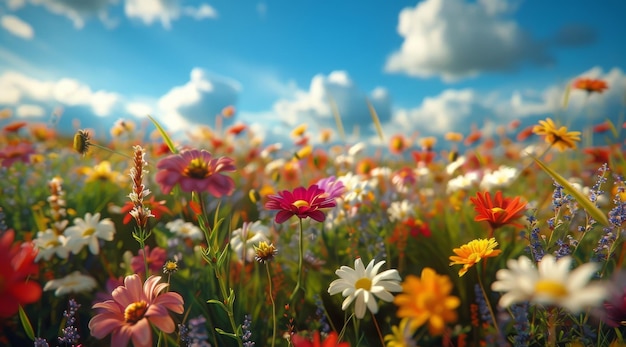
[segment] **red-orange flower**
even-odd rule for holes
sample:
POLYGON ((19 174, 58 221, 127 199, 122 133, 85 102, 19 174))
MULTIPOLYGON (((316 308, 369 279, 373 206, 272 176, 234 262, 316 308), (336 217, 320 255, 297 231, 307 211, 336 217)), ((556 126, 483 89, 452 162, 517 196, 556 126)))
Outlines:
POLYGON ((16 121, 4 126, 3 130, 6 132, 10 132, 12 133, 16 132, 27 125, 27 123, 23 121, 16 121))
POLYGON ((526 206, 525 202, 521 202, 519 196, 514 198, 508 197, 503 197, 501 191, 497 191, 493 199, 492 198, 489 192, 477 192, 477 197, 470 197, 470 201, 471 201, 477 214, 474 220, 477 221, 486 221, 491 225, 492 230, 508 224, 520 227, 520 225, 514 222, 518 218, 522 217, 526 206))
POLYGON ((313 340, 311 341, 300 335, 294 334, 291 339, 294 347, 350 347, 350 342, 338 342, 338 334, 334 331, 329 333, 326 339, 322 343, 320 340, 320 335, 317 330, 313 335, 313 340))
POLYGON ((607 121, 600 123, 595 125, 593 128, 593 132, 596 133, 603 133, 613 129, 613 126, 611 122, 607 121))
POLYGON ((38 273, 38 266, 35 262, 37 251, 32 243, 16 244, 13 243, 15 234, 13 230, 9 230, 0 236, 0 261, 3 265, 0 269, 0 318, 7 318, 15 315, 18 311, 18 306, 38 301, 42 293, 42 289, 39 283, 30 277, 38 273))
POLYGON ((597 93, 601 93, 609 87, 606 82, 602 80, 598 79, 584 78, 579 78, 573 82, 573 87, 576 89, 584 90, 590 93, 596 92, 597 93))

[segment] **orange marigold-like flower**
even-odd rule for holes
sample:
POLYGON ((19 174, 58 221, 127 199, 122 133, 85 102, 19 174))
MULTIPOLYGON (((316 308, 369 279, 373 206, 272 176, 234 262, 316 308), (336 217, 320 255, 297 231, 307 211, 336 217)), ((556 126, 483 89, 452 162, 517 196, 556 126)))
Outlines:
POLYGON ((546 118, 546 120, 540 120, 538 125, 534 125, 533 130, 534 134, 545 136, 545 142, 555 147, 561 152, 569 148, 574 150, 576 147, 576 142, 580 141, 580 137, 581 133, 577 131, 568 132, 568 127, 562 126, 557 129, 557 127, 551 118, 546 118))
POLYGON ((518 218, 522 217, 526 206, 525 202, 521 202, 519 196, 514 198, 508 197, 503 197, 501 191, 497 191, 493 199, 492 198, 489 192, 477 192, 476 197, 470 197, 470 201, 471 201, 477 214, 474 220, 477 221, 487 221, 494 230, 504 225, 510 224, 519 227, 520 225, 514 222, 518 218))
POLYGON ((400 154, 406 149, 409 147, 409 142, 403 135, 399 134, 392 136, 389 143, 389 149, 391 153, 396 154, 400 154))
POLYGON ((590 93, 600 93, 604 92, 604 90, 608 89, 608 84, 604 81, 599 79, 583 78, 579 78, 574 81, 573 86, 575 89, 584 90, 590 93))
POLYGON ((500 254, 502 250, 496 250, 495 248, 498 244, 494 237, 487 239, 479 239, 473 240, 468 243, 463 245, 459 248, 452 249, 456 256, 449 256, 450 266, 455 265, 464 265, 459 271, 459 277, 463 276, 472 266, 484 259, 490 257, 494 257, 500 254))
POLYGON ((398 307, 397 315, 400 319, 407 317, 411 319, 409 324, 410 328, 414 330, 427 323, 429 332, 431 336, 441 335, 444 331, 446 323, 451 323, 457 321, 457 314, 456 310, 461 303, 458 297, 450 295, 453 289, 453 285, 449 277, 444 275, 439 275, 431 268, 426 267, 422 270, 421 277, 408 274, 402 284, 403 292, 395 297, 394 302, 398 307))

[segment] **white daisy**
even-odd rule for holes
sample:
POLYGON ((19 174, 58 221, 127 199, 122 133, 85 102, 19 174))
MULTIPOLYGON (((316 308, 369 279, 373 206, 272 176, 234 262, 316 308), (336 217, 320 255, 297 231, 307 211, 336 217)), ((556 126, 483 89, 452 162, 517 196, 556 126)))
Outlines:
POLYGON ((257 221, 253 223, 244 223, 242 228, 237 229, 232 232, 230 243, 231 248, 238 258, 241 260, 244 253, 244 243, 245 245, 245 252, 246 262, 254 262, 255 252, 254 246, 258 246, 259 243, 263 241, 270 243, 269 237, 270 231, 268 227, 261 224, 261 221, 257 221))
POLYGON ((51 229, 37 232, 37 237, 32 241, 38 248, 38 253, 35 260, 37 263, 42 259, 48 262, 55 253, 60 258, 65 259, 68 257, 70 250, 67 246, 67 240, 65 236, 61 235, 57 235, 55 231, 51 229))
POLYGON ((505 188, 509 186, 514 180, 517 177, 518 171, 516 168, 505 166, 500 166, 497 170, 490 172, 485 173, 482 179, 480 184, 480 188, 484 190, 491 190, 495 188, 505 188))
POLYGON ((99 239, 110 241, 114 240, 115 230, 114 224, 108 217, 100 221, 100 213, 91 214, 86 212, 85 219, 79 218, 74 219, 74 225, 66 229, 64 233, 67 239, 67 245, 72 253, 76 254, 80 252, 85 245, 88 245, 92 254, 99 254, 99 239))
POLYGON ((397 270, 391 269, 378 273, 385 261, 381 261, 377 263, 373 259, 365 268, 361 259, 357 258, 354 265, 354 269, 347 266, 343 266, 335 272, 340 278, 332 282, 328 289, 328 294, 333 295, 340 293, 347 298, 343 301, 342 308, 345 311, 352 302, 355 301, 355 312, 356 318, 360 319, 364 317, 366 308, 375 315, 378 311, 377 298, 387 302, 393 301, 393 295, 389 292, 399 292, 403 290, 400 284, 401 278, 397 270))
POLYGON ((475 172, 470 172, 464 175, 460 175, 454 178, 449 180, 447 184, 447 193, 452 193, 460 190, 464 190, 469 188, 473 186, 478 180, 478 174, 475 172))
POLYGON ((164 226, 177 235, 181 237, 186 238, 193 240, 203 240, 204 234, 202 230, 196 225, 190 222, 186 222, 180 218, 169 222, 164 226))
POLYGON ((409 217, 411 217, 415 215, 414 205, 405 199, 400 202, 392 202, 390 206, 387 211, 390 221, 394 222, 395 221, 400 221, 400 222, 405 220, 409 217))
POLYGON ((74 293, 89 292, 97 287, 97 283, 93 277, 81 274, 80 271, 75 271, 70 274, 62 278, 48 281, 43 288, 44 291, 55 290, 55 296, 61 296, 67 294, 74 293))
POLYGON ((601 304, 607 295, 606 286, 599 283, 589 283, 590 279, 597 270, 599 263, 586 263, 570 272, 570 266, 573 259, 568 255, 557 260, 553 255, 545 255, 536 268, 531 260, 524 256, 516 260, 511 258, 507 263, 508 269, 501 269, 496 274, 497 281, 492 284, 491 288, 495 291, 505 292, 498 303, 502 307, 507 307, 515 303, 528 301, 534 304, 559 306, 573 313, 582 311, 586 308, 601 304))

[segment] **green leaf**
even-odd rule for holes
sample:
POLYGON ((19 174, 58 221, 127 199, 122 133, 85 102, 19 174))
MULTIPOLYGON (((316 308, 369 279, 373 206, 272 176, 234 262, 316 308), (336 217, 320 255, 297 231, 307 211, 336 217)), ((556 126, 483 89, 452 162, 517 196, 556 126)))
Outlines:
POLYGON ((35 340, 35 336, 33 328, 26 314, 21 305, 19 305, 19 314, 20 320, 24 329, 26 333, 27 337, 34 341, 35 340))
POLYGON ((212 299, 208 300, 207 303, 211 304, 215 304, 219 306, 225 310, 225 312, 229 312, 227 307, 226 307, 224 303, 218 300, 212 299))
POLYGON ((155 126, 163 138, 168 147, 172 153, 176 154, 177 152, 176 148, 173 142, 169 136, 159 123, 152 116, 148 115, 148 117, 152 122, 155 126))
POLYGON ((609 222, 607 216, 585 196, 578 190, 573 187, 566 179, 550 168, 540 160, 532 155, 531 157, 537 164, 539 166, 564 188, 569 194, 573 196, 578 203, 585 209, 590 216, 591 216, 598 222, 605 226, 609 226, 609 222))

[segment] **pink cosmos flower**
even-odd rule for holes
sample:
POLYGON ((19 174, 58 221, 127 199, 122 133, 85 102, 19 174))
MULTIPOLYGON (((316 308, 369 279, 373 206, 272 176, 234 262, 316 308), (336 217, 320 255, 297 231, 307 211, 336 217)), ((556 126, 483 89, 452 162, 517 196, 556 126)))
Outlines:
POLYGON ((312 185, 308 189, 303 187, 298 187, 292 192, 285 190, 275 195, 268 195, 269 201, 265 204, 265 208, 271 210, 279 210, 275 218, 276 223, 283 223, 294 215, 302 219, 309 217, 319 222, 325 221, 325 215, 320 209, 324 208, 335 207, 337 202, 322 189, 316 185, 312 185))
POLYGON ((101 339, 112 333, 111 346, 127 346, 131 338, 134 347, 152 347, 152 323, 157 329, 167 333, 172 333, 175 329, 174 321, 170 316, 168 310, 181 314, 184 310, 184 300, 178 293, 172 292, 161 293, 169 284, 160 282, 161 276, 152 276, 148 278, 142 288, 141 278, 136 274, 125 277, 124 284, 115 289, 112 294, 113 300, 96 303, 93 308, 102 310, 90 320, 89 325, 92 336, 101 339))
POLYGON ((164 194, 168 194, 176 184, 179 184, 182 190, 186 192, 190 192, 194 191, 198 192, 207 191, 215 197, 220 197, 224 195, 230 195, 234 190, 235 186, 234 181, 230 177, 219 174, 221 172, 232 172, 236 170, 233 159, 227 157, 213 158, 212 154, 206 150, 186 149, 177 154, 170 155, 162 159, 157 163, 157 167, 160 171, 156 175, 156 181, 160 186, 164 194))
POLYGON ((20 161, 26 163, 30 163, 30 156, 34 154, 35 150, 31 143, 25 142, 21 142, 16 144, 11 144, 0 150, 0 160, 1 166, 6 167, 10 167, 15 162, 20 161))
POLYGON ((137 256, 134 256, 131 260, 131 268, 134 273, 141 273, 145 272, 144 255, 145 254, 147 258, 148 267, 150 272, 155 273, 159 273, 161 270, 167 259, 167 252, 163 249, 159 247, 155 247, 151 251, 149 246, 145 245, 144 249, 140 249, 137 256))

